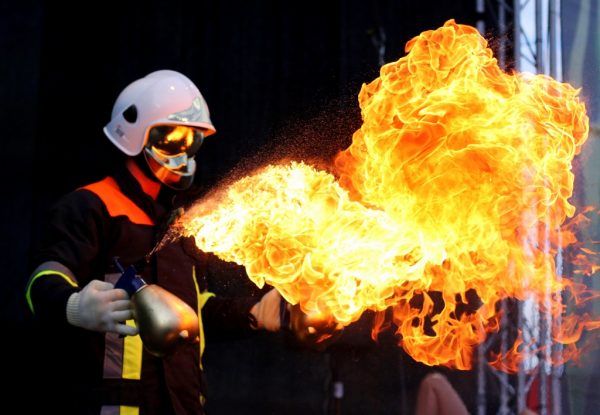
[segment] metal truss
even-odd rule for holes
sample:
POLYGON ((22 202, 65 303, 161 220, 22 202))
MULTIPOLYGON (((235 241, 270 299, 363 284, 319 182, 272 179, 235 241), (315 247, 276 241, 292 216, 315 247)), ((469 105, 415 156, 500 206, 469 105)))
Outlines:
MULTIPOLYGON (((552 327, 560 324, 550 313, 540 309, 539 304, 548 302, 551 296, 561 295, 547 290, 545 298, 533 298, 514 304, 505 301, 500 307, 503 314, 500 331, 490 336, 478 349, 478 367, 477 415, 485 415, 488 408, 489 379, 495 380, 498 390, 499 405, 496 413, 500 415, 519 414, 526 406, 528 396, 534 391, 539 403, 537 410, 540 415, 560 414, 562 406, 561 383, 564 367, 551 364, 551 355, 561 352, 560 345, 553 343, 551 333, 552 327), (506 352, 514 339, 517 328, 524 342, 522 350, 524 358, 516 376, 495 369, 487 363, 486 357, 492 348, 497 352, 506 352)), ((548 75, 561 82, 562 76, 560 30, 560 0, 476 0, 476 11, 480 18, 476 25, 482 34, 494 33, 493 47, 500 67, 507 71, 513 70, 548 75)), ((562 252, 556 256, 557 274, 562 275, 562 252)), ((529 242, 524 240, 524 250, 529 242)))

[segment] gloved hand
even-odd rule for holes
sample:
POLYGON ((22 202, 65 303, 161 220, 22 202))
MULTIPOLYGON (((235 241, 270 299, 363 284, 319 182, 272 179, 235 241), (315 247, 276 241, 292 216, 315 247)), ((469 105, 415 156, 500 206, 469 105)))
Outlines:
POLYGON ((332 317, 327 317, 315 314, 305 314, 298 303, 290 307, 290 329, 299 343, 305 346, 319 350, 323 350, 341 336, 343 330, 343 326, 335 321, 332 317))
POLYGON ((253 328, 260 329, 264 329, 270 331, 278 331, 281 327, 282 307, 285 307, 287 303, 283 301, 281 296, 277 290, 274 288, 264 294, 260 301, 251 308, 250 312, 256 320, 256 326, 253 328))
POLYGON ((103 332, 115 332, 122 335, 135 335, 138 331, 136 327, 129 326, 125 324, 126 320, 133 318, 133 314, 127 292, 121 289, 115 289, 112 283, 96 280, 91 280, 81 291, 74 293, 68 298, 66 311, 68 322, 75 326, 84 328, 88 330, 103 332))

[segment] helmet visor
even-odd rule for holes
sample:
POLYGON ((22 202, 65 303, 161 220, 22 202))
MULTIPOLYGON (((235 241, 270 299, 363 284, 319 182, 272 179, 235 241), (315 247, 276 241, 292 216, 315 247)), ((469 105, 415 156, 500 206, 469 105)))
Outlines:
POLYGON ((163 156, 170 157, 182 155, 185 153, 189 157, 193 157, 200 147, 204 138, 204 129, 181 125, 159 125, 153 127, 149 130, 146 148, 150 149, 154 152, 163 156))

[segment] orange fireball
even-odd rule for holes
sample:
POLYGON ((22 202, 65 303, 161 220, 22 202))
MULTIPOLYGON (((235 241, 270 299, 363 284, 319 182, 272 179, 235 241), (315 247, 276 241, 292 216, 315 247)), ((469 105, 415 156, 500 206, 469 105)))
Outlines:
MULTIPOLYGON (((365 310, 382 311, 392 306, 401 346, 417 360, 431 365, 442 364, 459 368, 470 368, 472 349, 484 340, 486 333, 499 327, 495 304, 502 299, 550 298, 543 306, 556 316, 564 312, 559 294, 568 283, 557 275, 554 258, 562 224, 576 212, 568 200, 572 194, 574 178, 570 165, 588 136, 588 117, 576 89, 545 76, 503 73, 484 39, 473 27, 449 21, 440 29, 424 32, 406 44, 407 55, 382 67, 380 77, 363 86, 358 96, 364 124, 354 134, 351 146, 337 155, 332 174, 299 162, 270 165, 234 183, 198 203, 186 213, 181 224, 185 235, 193 235, 199 248, 243 265, 256 285, 271 284, 292 304, 298 304, 305 312, 335 319, 344 326, 358 319, 365 310), (431 293, 437 293, 443 307, 436 306, 431 293)), ((573 342, 573 334, 599 325, 588 319, 585 325, 563 325, 557 339, 573 342)))

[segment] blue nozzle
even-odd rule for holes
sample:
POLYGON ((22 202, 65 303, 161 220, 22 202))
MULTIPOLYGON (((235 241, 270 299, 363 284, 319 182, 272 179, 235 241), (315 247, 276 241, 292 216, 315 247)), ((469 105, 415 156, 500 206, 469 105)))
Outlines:
POLYGON ((131 265, 125 269, 123 267, 119 262, 117 256, 113 260, 117 268, 122 274, 119 278, 115 285, 115 289, 116 288, 124 289, 130 297, 138 291, 142 287, 146 285, 146 282, 141 278, 136 276, 136 271, 135 266, 131 265))

